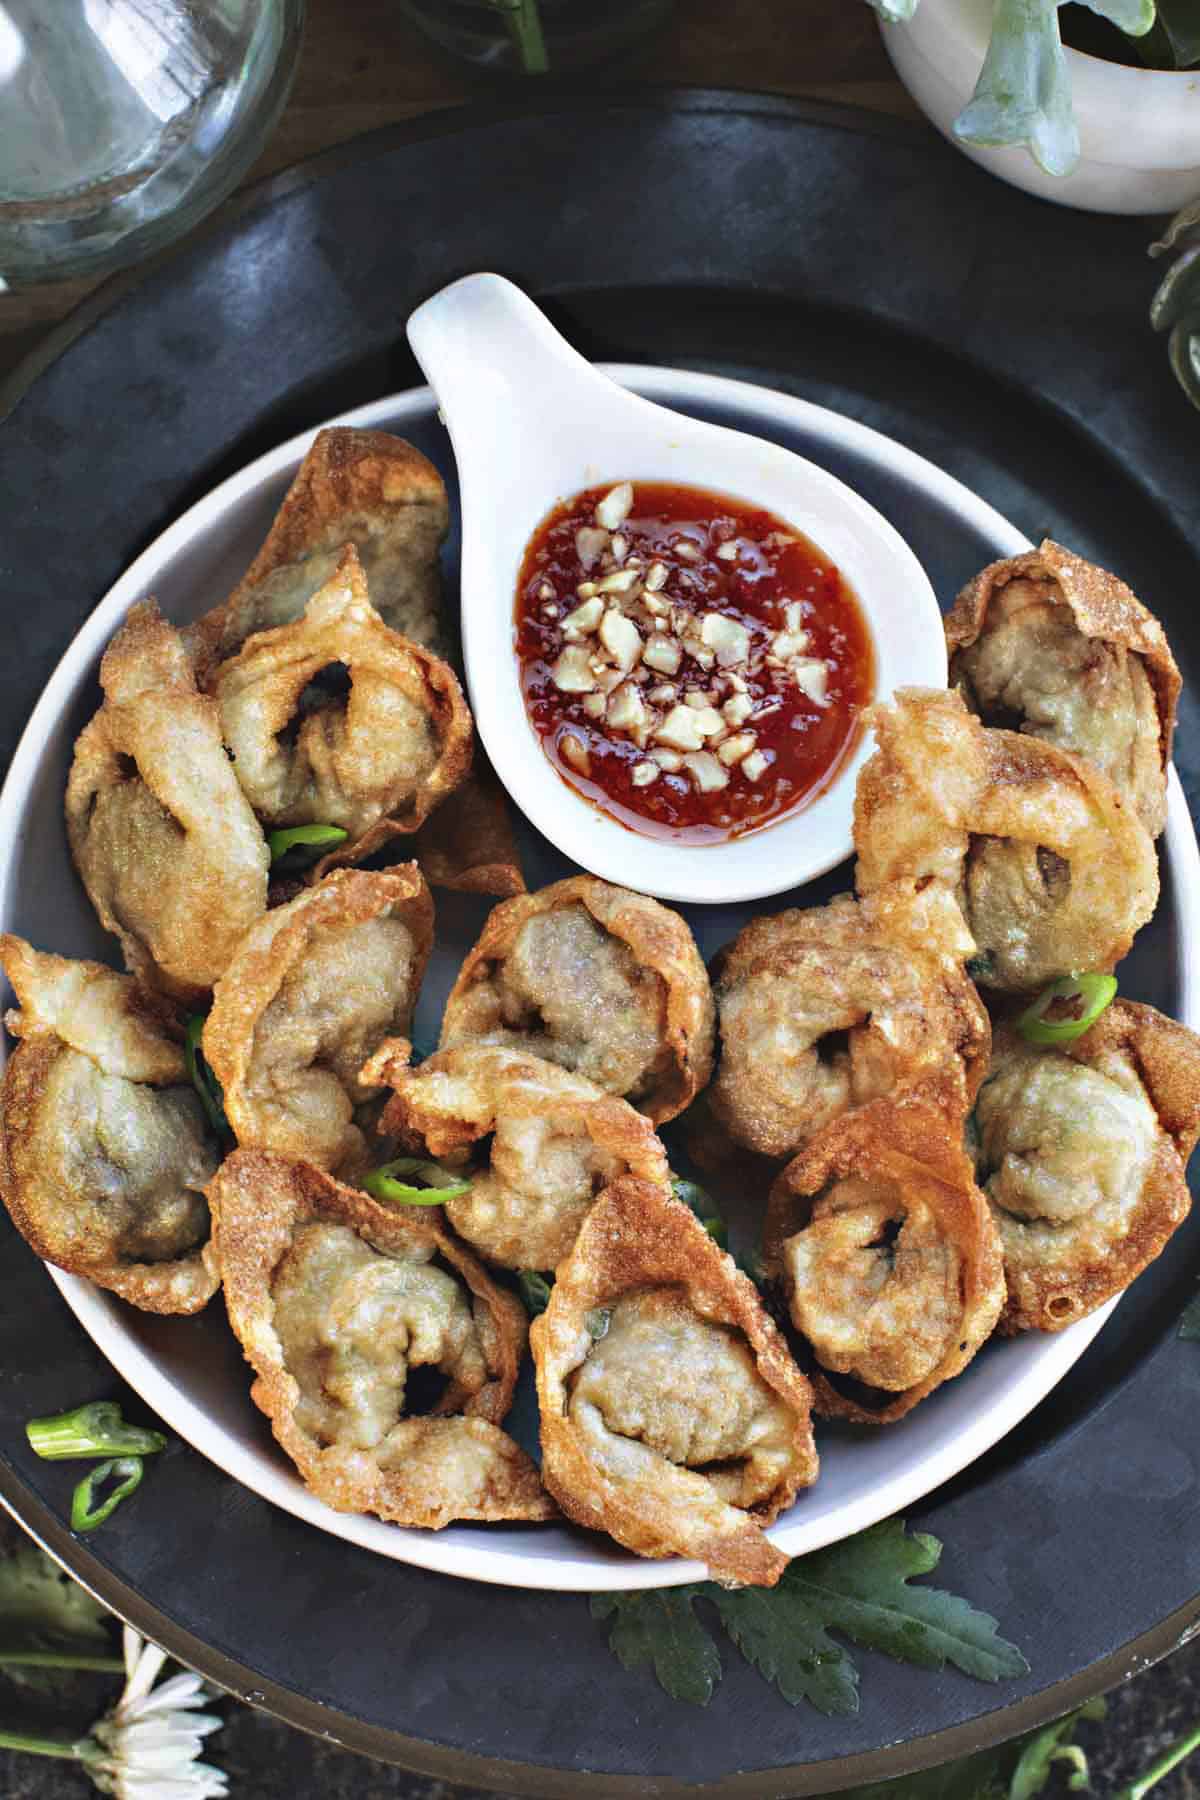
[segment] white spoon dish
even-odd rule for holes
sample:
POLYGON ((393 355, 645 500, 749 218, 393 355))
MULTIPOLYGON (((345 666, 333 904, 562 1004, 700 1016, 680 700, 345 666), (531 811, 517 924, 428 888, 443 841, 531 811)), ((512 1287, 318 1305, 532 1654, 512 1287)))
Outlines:
POLYGON ((811 462, 769 441, 672 411, 621 386, 574 350, 519 288, 496 274, 464 277, 423 304, 408 319, 408 339, 434 390, 455 451, 462 505, 462 631, 470 700, 482 741, 504 785, 528 818, 566 857, 599 876, 675 902, 732 903, 776 894, 822 874, 850 855, 856 775, 872 749, 866 733, 813 801, 755 830, 719 843, 699 844, 633 832, 568 785, 545 755, 526 714, 514 641, 514 610, 519 571, 529 539, 552 508, 586 488, 625 481, 681 484, 725 495, 776 514, 833 561, 859 602, 873 644, 876 699, 887 699, 898 686, 944 686, 948 669, 938 606, 926 573, 897 530, 851 488, 811 462))

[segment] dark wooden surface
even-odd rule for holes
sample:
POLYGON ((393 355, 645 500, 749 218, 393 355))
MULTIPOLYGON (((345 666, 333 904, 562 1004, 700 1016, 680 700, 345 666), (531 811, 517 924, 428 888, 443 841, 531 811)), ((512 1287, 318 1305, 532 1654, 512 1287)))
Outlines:
MULTIPOLYGON (((837 100, 911 117, 912 106, 892 74, 867 7, 852 0, 713 0, 684 0, 670 27, 596 73, 597 85, 634 80, 737 87, 837 100)), ((255 180, 374 127, 497 92, 423 43, 390 0, 310 0, 310 20, 293 96, 278 128, 248 179, 255 180)), ((374 1764, 302 1735, 266 1716, 230 1704, 225 1729, 210 1742, 211 1756, 229 1772, 238 1800, 350 1800, 481 1800, 481 1790, 454 1787, 374 1764)), ((1169 1740, 1200 1714, 1200 1645, 1193 1645, 1113 1695, 1107 1725, 1088 1728, 1095 1791, 1104 1796, 1135 1775, 1169 1740)), ((0 297, 0 378, 97 284, 78 281, 0 297)), ((0 1752, 0 1792, 9 1800, 65 1800, 95 1792, 87 1778, 72 1767, 0 1752)), ((70 1723, 105 1704, 109 1690, 100 1682, 77 1691, 70 1723)), ((1156 1790, 1166 1800, 1200 1794, 1200 1780, 1183 1769, 1156 1790)), ((24 1702, 6 1682, 0 1692, 0 1719, 16 1721, 24 1702)))

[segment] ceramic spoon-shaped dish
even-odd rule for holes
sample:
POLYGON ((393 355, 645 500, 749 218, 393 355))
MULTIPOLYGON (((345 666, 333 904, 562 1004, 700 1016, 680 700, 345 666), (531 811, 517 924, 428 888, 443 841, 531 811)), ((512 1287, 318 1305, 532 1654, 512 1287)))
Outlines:
POLYGON ((627 391, 584 360, 515 285, 494 274, 477 274, 448 286, 410 315, 409 342, 437 397, 457 458, 462 510, 462 629, 470 698, 484 746, 506 788, 531 822, 571 860, 602 877, 675 902, 729 903, 774 895, 824 873, 852 853, 852 808, 857 773, 872 748, 865 734, 830 784, 807 805, 760 830, 711 846, 634 834, 567 785, 544 754, 525 712, 514 645, 514 609, 518 576, 526 545, 553 507, 588 487, 630 480, 681 484, 726 494, 779 515, 832 559, 857 596, 873 642, 878 700, 907 685, 944 686, 948 669, 938 605, 922 566, 898 532, 855 491, 803 458, 756 437, 687 417, 627 391))

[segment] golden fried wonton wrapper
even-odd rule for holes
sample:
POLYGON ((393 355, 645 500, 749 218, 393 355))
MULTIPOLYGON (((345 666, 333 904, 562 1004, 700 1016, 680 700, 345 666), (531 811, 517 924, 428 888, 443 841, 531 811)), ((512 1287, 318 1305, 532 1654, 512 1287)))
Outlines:
POLYGON ((193 1313, 205 1305, 219 1285, 205 1258, 210 1219, 202 1191, 220 1159, 187 1076, 178 1029, 162 1001, 142 990, 134 979, 97 964, 37 952, 18 937, 0 936, 0 959, 21 1005, 5 1017, 10 1032, 20 1040, 6 1067, 0 1101, 0 1186, 13 1221, 39 1256, 116 1293, 140 1308, 161 1313, 193 1313))
POLYGON ((961 688, 968 705, 988 723, 1019 722, 1021 730, 1090 759, 1117 785, 1153 837, 1162 832, 1166 817, 1166 781, 1181 677, 1160 624, 1121 580, 1046 539, 1036 551, 990 564, 963 589, 945 622, 953 682, 961 688))
POLYGON ((960 1373, 995 1327, 1006 1296, 999 1237, 961 1144, 966 1095, 960 1073, 940 1075, 925 1086, 883 1098, 837 1120, 785 1168, 772 1188, 764 1231, 764 1260, 768 1273, 782 1277, 793 1322, 812 1348, 818 1366, 812 1376, 818 1413, 870 1424, 895 1422, 943 1382, 960 1373), (881 1407, 861 1404, 829 1379, 843 1375, 892 1397, 881 1407))
POLYGON ((403 1525, 439 1529, 455 1520, 541 1520, 555 1515, 532 1461, 500 1427, 511 1401, 527 1330, 523 1310, 445 1230, 440 1208, 390 1211, 309 1164, 261 1151, 237 1150, 227 1159, 209 1189, 215 1259, 222 1276, 229 1319, 257 1376, 250 1393, 313 1494, 338 1511, 369 1513, 403 1525), (404 1416, 413 1369, 422 1367, 439 1370, 447 1383, 431 1413, 404 1416))
POLYGON ((149 602, 133 608, 102 659, 100 677, 106 701, 77 739, 65 801, 67 830, 75 863, 101 922, 120 939, 127 966, 143 980, 189 1003, 200 1002, 227 964, 239 939, 266 907, 269 857, 266 842, 223 747, 216 704, 199 693, 179 634, 149 602))
MULTIPOLYGON (((260 552, 233 594, 186 633, 202 686, 208 689, 218 665, 236 654, 251 634, 300 619, 309 601, 332 577, 346 545, 354 545, 365 575, 372 603, 387 626, 443 659, 454 655, 442 605, 438 550, 449 526, 448 498, 439 472, 414 446, 387 433, 332 426, 317 433, 260 552)), ((489 781, 477 757, 476 767, 422 829, 412 850, 433 885, 501 895, 523 891, 524 884, 506 801, 494 777, 489 781)))
POLYGON ((685 920, 657 901, 587 875, 578 875, 493 908, 477 946, 469 953, 447 1002, 441 1036, 443 1049, 470 1042, 504 1043, 552 1061, 629 1100, 658 1125, 678 1115, 709 1079, 713 1058, 714 1006, 707 972, 685 920))
POLYGON ((450 666, 387 628, 372 605, 357 557, 349 546, 328 583, 310 600, 302 620, 254 635, 238 654, 215 672, 213 688, 237 779, 265 829, 317 823, 340 826, 350 834, 347 842, 322 861, 318 873, 333 865, 364 860, 394 836, 414 831, 463 779, 470 767, 473 725, 458 682, 450 666), (347 672, 349 693, 312 703, 313 683, 330 668, 347 672))
POLYGON ((1034 990, 1070 972, 1110 970, 1154 911, 1158 893, 1157 861, 1150 835, 1110 781, 1090 762, 1028 735, 983 728, 956 693, 926 688, 899 690, 893 706, 874 706, 868 716, 879 746, 859 775, 854 816, 858 890, 866 895, 895 880, 937 881, 955 892, 978 948, 968 970, 982 985, 1014 992, 1034 990))
POLYGON ((605 1191, 587 1216, 570 1257, 559 1268, 547 1309, 531 1328, 541 1419, 544 1482, 569 1517, 646 1557, 692 1556, 706 1563, 711 1577, 727 1586, 774 1585, 790 1559, 769 1543, 763 1531, 818 1474, 810 1417, 810 1390, 752 1285, 686 1208, 655 1184, 622 1178, 605 1191))
POLYGON ((413 862, 380 872, 336 871, 269 913, 248 933, 215 990, 202 1041, 204 1056, 223 1088, 227 1118, 240 1143, 304 1158, 324 1168, 342 1169, 361 1160, 366 1143, 354 1115, 377 1091, 358 1079, 364 1061, 386 1038, 407 1031, 433 942, 433 902, 419 870, 413 862))
POLYGON ((1185 1168, 1200 1131, 1200 1038, 1148 1006, 1118 1000, 1076 1041, 1050 1048, 1027 1044, 1010 1026, 997 1027, 990 1072, 977 1098, 973 1121, 978 1179, 994 1210, 1004 1254, 1009 1295, 1000 1330, 1059 1330, 1091 1312, 1129 1285, 1161 1251, 1190 1208, 1185 1168))
POLYGON ((669 1177, 666 1153, 648 1120, 624 1101, 541 1058, 506 1047, 470 1044, 439 1052, 414 1069, 408 1067, 408 1044, 385 1044, 360 1073, 365 1083, 385 1083, 395 1090, 380 1119, 380 1131, 397 1136, 406 1147, 462 1167, 472 1182, 468 1194, 445 1201, 445 1211, 456 1232, 490 1261, 515 1269, 552 1270, 566 1257, 597 1194, 617 1177, 629 1173, 666 1187, 669 1177), (490 1136, 487 1165, 468 1169, 472 1146, 490 1136))
POLYGON ((857 902, 846 894, 821 907, 754 918, 715 961, 715 985, 722 1047, 718 1073, 706 1097, 715 1120, 739 1146, 772 1159, 788 1156, 843 1113, 887 1093, 913 1085, 955 1061, 961 1062, 972 1096, 984 1074, 990 1042, 989 1020, 962 963, 976 948, 952 895, 934 883, 917 893, 911 884, 893 884, 857 902))

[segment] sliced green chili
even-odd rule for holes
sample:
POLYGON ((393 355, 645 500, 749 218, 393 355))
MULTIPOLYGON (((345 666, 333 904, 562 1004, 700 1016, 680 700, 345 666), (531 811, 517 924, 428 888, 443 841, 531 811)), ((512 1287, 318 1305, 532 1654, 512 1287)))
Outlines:
POLYGON ((103 1524, 123 1501, 140 1485, 144 1472, 144 1464, 141 1456, 124 1456, 98 1464, 76 1487, 72 1496, 70 1527, 77 1532, 90 1531, 103 1524), (111 1479, 119 1483, 107 1497, 97 1502, 95 1497, 99 1489, 111 1479))
POLYGON ((119 1403, 99 1400, 55 1416, 30 1420, 25 1427, 28 1441, 38 1456, 48 1460, 133 1456, 141 1457, 159 1452, 166 1447, 167 1438, 158 1431, 131 1425, 124 1421, 119 1403))
POLYGON ((204 1056, 201 1044, 202 1035, 206 1021, 206 1015, 198 1014, 188 1018, 185 1034, 185 1059, 188 1075, 199 1098, 211 1129, 220 1137, 231 1139, 233 1135, 225 1113, 222 1087, 204 1056))
POLYGON ((276 873, 298 872, 318 861, 322 855, 344 843, 348 837, 348 831, 339 827, 323 824, 309 824, 278 830, 268 834, 267 840, 272 870, 276 873))
POLYGON ((723 1249, 728 1247, 728 1232, 726 1224, 714 1200, 701 1185, 688 1179, 672 1175, 671 1184, 675 1197, 688 1207, 718 1245, 723 1249))
POLYGON ((545 1273, 529 1269, 523 1269, 518 1272, 518 1285, 520 1296, 528 1314, 532 1318, 541 1314, 549 1304, 554 1278, 553 1273, 545 1273))
POLYGON ((1118 983, 1115 977, 1109 974, 1086 973, 1064 977, 1048 986, 1017 1020, 1017 1031, 1029 1042, 1036 1045, 1052 1045, 1070 1042, 1080 1037, 1094 1024, 1116 995, 1118 983))
POLYGON ((368 1174, 361 1183, 366 1192, 381 1201, 411 1205, 439 1205, 445 1200, 459 1197, 469 1191, 470 1181, 436 1163, 413 1157, 402 1157, 393 1160, 368 1174))

